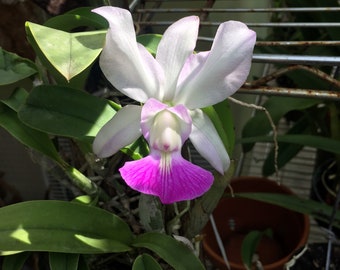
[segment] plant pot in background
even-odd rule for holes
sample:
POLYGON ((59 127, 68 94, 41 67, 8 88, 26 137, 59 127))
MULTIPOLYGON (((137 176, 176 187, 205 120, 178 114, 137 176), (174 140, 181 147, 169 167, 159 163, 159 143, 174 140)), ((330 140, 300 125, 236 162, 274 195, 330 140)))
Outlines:
MULTIPOLYGON (((273 238, 263 237, 260 242, 256 252, 265 270, 282 270, 285 264, 290 258, 295 251, 306 244, 309 233, 309 220, 308 216, 274 205, 249 199, 225 197, 219 203, 213 213, 214 219, 224 245, 231 268, 235 270, 242 269, 246 269, 243 264, 241 258, 241 245, 244 238, 250 231, 271 229, 273 233, 273 238)), ((255 177, 240 177, 231 181, 231 185, 235 193, 246 192, 262 192, 288 194, 293 194, 291 190, 271 180, 255 177)), ((217 244, 211 224, 209 222, 203 231, 204 238, 203 243, 203 248, 206 256, 212 262, 214 266, 220 269, 227 269, 217 244)))
MULTIPOLYGON (((316 169, 312 179, 312 187, 310 196, 313 200, 327 204, 331 206, 334 206, 336 198, 336 192, 337 192, 336 188, 339 181, 336 177, 337 169, 337 164, 335 159, 328 159, 319 165, 316 169)), ((329 228, 329 224, 316 219, 318 225, 327 229, 329 228)), ((338 238, 340 236, 340 229, 334 228, 332 230, 338 238)))

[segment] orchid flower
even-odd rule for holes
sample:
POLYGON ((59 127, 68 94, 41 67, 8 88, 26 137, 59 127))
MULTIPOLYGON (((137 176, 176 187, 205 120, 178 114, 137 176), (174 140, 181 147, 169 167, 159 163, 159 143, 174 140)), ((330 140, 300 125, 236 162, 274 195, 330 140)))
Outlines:
POLYGON ((143 105, 128 105, 119 110, 112 119, 101 128, 94 141, 93 146, 94 153, 103 158, 111 156, 125 146, 130 144, 143 135, 149 144, 150 152, 148 156, 138 160, 126 162, 120 170, 121 176, 130 187, 140 192, 157 196, 165 204, 194 199, 204 194, 211 186, 214 178, 212 173, 184 159, 181 154, 181 148, 188 138, 200 154, 222 175, 230 165, 229 156, 211 120, 201 109, 222 101, 239 89, 246 79, 250 70, 252 53, 257 35, 243 23, 235 21, 224 22, 219 27, 210 51, 194 53, 198 35, 199 21, 197 16, 185 17, 172 24, 164 33, 158 46, 155 59, 142 44, 137 43, 132 17, 129 11, 114 7, 100 7, 92 11, 106 18, 110 24, 106 37, 106 42, 100 57, 100 66, 104 74, 114 87, 127 96, 137 101, 143 105))

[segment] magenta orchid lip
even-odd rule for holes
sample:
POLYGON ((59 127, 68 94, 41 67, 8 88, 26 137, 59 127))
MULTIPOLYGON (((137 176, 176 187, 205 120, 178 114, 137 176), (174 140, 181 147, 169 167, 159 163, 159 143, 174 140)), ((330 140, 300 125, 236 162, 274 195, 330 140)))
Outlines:
POLYGON ((172 203, 185 200, 191 200, 204 194, 211 186, 214 178, 212 173, 185 160, 181 155, 181 148, 188 138, 198 151, 212 166, 215 170, 222 174, 228 169, 230 162, 228 154, 211 120, 201 109, 222 101, 237 91, 245 81, 250 70, 252 54, 257 34, 242 23, 235 21, 224 22, 219 26, 210 51, 194 53, 198 35, 199 21, 197 16, 185 17, 173 23, 165 32, 159 44, 155 58, 150 54, 145 47, 137 42, 132 17, 129 11, 113 7, 101 7, 92 11, 106 18, 109 23, 105 46, 100 57, 100 65, 103 72, 112 85, 125 95, 143 104, 142 106, 130 105, 122 108, 98 133, 93 144, 93 151, 100 157, 108 157, 143 135, 149 144, 150 152, 148 156, 139 160, 127 162, 120 170, 122 177, 130 187, 143 193, 158 196, 163 203, 172 203))

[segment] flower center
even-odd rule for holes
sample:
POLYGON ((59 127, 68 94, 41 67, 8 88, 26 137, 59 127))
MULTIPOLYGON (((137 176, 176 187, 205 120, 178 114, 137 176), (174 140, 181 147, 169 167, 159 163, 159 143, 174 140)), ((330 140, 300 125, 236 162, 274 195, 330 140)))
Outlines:
POLYGON ((155 116, 150 132, 150 143, 153 148, 159 150, 163 152, 169 152, 176 151, 180 150, 182 145, 181 132, 181 128, 180 121, 176 115, 169 111, 165 109, 160 112, 155 116))

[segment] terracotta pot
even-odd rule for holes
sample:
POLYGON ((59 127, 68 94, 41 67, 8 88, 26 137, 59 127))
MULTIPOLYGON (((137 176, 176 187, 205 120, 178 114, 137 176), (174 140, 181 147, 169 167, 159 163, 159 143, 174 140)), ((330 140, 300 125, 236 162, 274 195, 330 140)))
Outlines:
MULTIPOLYGON (((309 216, 294 212, 278 206, 249 199, 225 197, 221 199, 213 214, 218 229, 226 250, 227 255, 231 268, 235 270, 242 269, 246 269, 243 265, 241 258, 241 246, 243 239, 248 232, 255 230, 264 230, 270 228, 273 232, 273 238, 263 237, 256 251, 265 270, 282 270, 284 265, 295 251, 306 244, 309 232, 309 216)), ((294 194, 291 190, 284 186, 280 185, 273 181, 262 178, 252 177, 241 177, 232 180, 231 185, 235 193, 240 192, 265 192, 289 194, 294 194)), ((203 245, 205 253, 212 263, 221 270, 227 268, 221 255, 210 223, 209 222, 203 231, 204 238, 203 245)))

